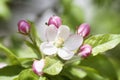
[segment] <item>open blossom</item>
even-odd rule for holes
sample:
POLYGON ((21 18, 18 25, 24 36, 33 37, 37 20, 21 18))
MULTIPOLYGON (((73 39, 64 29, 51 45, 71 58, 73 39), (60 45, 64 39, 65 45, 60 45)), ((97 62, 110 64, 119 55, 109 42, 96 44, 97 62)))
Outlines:
POLYGON ((65 60, 67 60, 71 59, 74 55, 74 51, 79 48, 82 44, 83 40, 83 37, 80 35, 76 34, 70 35, 70 30, 68 26, 64 25, 62 25, 58 28, 57 28, 53 25, 52 25, 47 28, 45 34, 46 32, 45 38, 46 36, 46 40, 44 41, 43 42, 40 46, 40 50, 41 50, 43 54, 48 55, 58 54, 59 57, 65 60))
POLYGON ((45 60, 43 59, 39 60, 35 60, 33 63, 32 68, 33 72, 40 76, 43 74, 43 69, 45 65, 45 60))
POLYGON ((48 25, 53 25, 58 28, 59 28, 59 27, 62 23, 62 21, 60 17, 58 16, 54 16, 50 17, 50 18, 48 22, 48 25))
POLYGON ((86 44, 85 43, 82 47, 81 45, 80 51, 78 55, 79 55, 84 58, 88 57, 91 53, 92 51, 92 47, 90 45, 86 44))
POLYGON ((30 26, 28 22, 24 20, 20 20, 18 23, 18 31, 22 34, 23 34, 27 35, 30 31, 30 26))
POLYGON ((90 32, 90 25, 86 23, 84 23, 80 25, 78 29, 78 34, 82 35, 84 37, 88 36, 90 32))

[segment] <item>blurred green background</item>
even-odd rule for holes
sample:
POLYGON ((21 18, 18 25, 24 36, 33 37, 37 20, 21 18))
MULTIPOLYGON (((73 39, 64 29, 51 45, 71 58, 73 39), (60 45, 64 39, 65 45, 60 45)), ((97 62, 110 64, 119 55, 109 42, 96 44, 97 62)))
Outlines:
MULTIPOLYGON (((21 57, 30 57, 34 56, 37 57, 33 54, 32 53, 32 51, 26 49, 26 47, 24 44, 23 40, 24 40, 23 36, 19 35, 17 32, 17 22, 22 19, 28 19, 34 22, 35 22, 38 32, 41 36, 41 32, 39 32, 42 28, 44 24, 48 19, 50 16, 54 15, 58 15, 62 17, 63 23, 64 24, 69 25, 70 29, 71 28, 74 32, 80 24, 85 22, 90 24, 91 26, 91 34, 89 35, 100 34, 110 33, 113 34, 120 34, 120 0, 50 0, 52 1, 46 0, 0 0, 0 43, 4 44, 6 46, 16 53, 16 55, 20 56, 21 57), (23 51, 27 53, 25 55, 23 52, 23 51), (31 53, 31 55, 28 56, 29 53, 31 53)), ((118 46, 111 50, 106 52, 105 56, 107 57, 115 68, 116 69, 119 80, 120 80, 120 45, 118 45, 118 46)), ((0 52, 0 62, 6 62, 7 60, 6 56, 1 53, 3 52, 0 52)))

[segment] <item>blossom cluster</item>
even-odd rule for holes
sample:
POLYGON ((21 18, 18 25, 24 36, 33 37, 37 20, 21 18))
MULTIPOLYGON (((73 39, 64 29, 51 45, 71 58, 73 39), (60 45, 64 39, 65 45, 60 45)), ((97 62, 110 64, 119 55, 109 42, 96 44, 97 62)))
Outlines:
MULTIPOLYGON (((73 58, 73 56, 75 56, 76 55, 81 57, 84 58, 88 57, 91 53, 92 51, 92 47, 88 44, 83 44, 85 38, 89 35, 90 31, 90 25, 86 23, 81 24, 78 28, 75 33, 72 33, 70 29, 67 25, 63 25, 62 22, 61 18, 57 16, 53 16, 51 17, 50 17, 46 25, 47 25, 47 27, 45 31, 45 35, 42 35, 45 37, 44 41, 42 41, 41 45, 40 43, 39 50, 40 50, 42 55, 47 56, 56 56, 62 59, 63 60, 69 60, 73 58)), ((43 70, 45 66, 45 62, 44 58, 43 58, 39 60, 35 60, 33 63, 33 64, 32 68, 34 72, 38 75, 42 75, 43 74, 43 70)), ((27 21, 23 20, 21 20, 18 24, 18 30, 21 34, 28 35, 30 32, 30 25, 27 21)))

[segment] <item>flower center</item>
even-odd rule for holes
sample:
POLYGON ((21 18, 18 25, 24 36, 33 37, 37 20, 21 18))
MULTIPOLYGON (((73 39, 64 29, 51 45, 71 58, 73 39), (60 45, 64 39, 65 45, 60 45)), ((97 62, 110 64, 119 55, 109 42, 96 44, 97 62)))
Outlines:
POLYGON ((55 46, 59 48, 62 47, 63 43, 64 43, 64 39, 59 37, 55 42, 55 46))

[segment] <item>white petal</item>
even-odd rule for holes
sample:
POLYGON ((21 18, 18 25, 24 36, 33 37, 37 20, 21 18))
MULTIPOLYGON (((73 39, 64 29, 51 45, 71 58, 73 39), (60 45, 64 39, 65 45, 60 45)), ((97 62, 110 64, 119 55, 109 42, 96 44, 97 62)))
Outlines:
POLYGON ((64 47, 65 47, 70 50, 75 50, 81 46, 83 42, 83 37, 79 35, 75 34, 73 35, 71 35, 64 43, 64 47))
POLYGON ((74 55, 74 53, 73 52, 63 48, 62 49, 58 49, 58 56, 64 60, 68 60, 72 58, 74 55))
POLYGON ((53 45, 54 44, 49 42, 45 42, 40 45, 40 50, 44 53, 42 54, 48 55, 52 55, 56 53, 57 52, 57 48, 53 45))
POLYGON ((70 31, 69 27, 65 25, 61 25, 58 30, 58 33, 57 38, 61 38, 65 40, 69 37, 70 33, 70 31))
POLYGON ((57 35, 57 28, 53 25, 52 25, 48 26, 48 28, 46 30, 46 37, 48 41, 54 41, 57 35))
POLYGON ((37 30, 41 40, 43 41, 47 41, 46 36, 46 28, 47 30, 48 26, 44 24, 41 24, 41 26, 40 24, 38 28, 37 26, 37 30))

